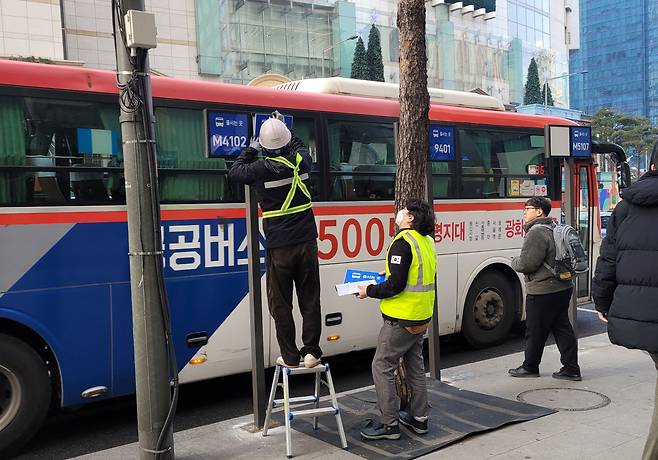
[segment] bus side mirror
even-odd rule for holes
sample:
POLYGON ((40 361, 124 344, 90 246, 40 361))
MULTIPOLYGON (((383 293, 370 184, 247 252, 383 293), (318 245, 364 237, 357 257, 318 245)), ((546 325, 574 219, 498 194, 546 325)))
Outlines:
POLYGON ((631 184, 631 176, 630 167, 627 162, 617 163, 616 168, 617 176, 617 180, 620 190, 629 187, 631 184))

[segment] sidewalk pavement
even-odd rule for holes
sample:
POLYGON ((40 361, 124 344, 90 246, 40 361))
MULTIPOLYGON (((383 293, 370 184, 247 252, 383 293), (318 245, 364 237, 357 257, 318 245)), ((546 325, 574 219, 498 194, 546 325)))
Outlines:
MULTIPOLYGON (((561 410, 554 414, 527 422, 509 425, 500 429, 473 436, 422 457, 426 459, 474 460, 479 459, 516 460, 572 459, 585 460, 640 459, 650 423, 656 379, 656 370, 650 357, 642 351, 629 350, 610 344, 605 333, 579 340, 579 358, 583 376, 582 383, 552 379, 551 374, 560 368, 559 354, 555 345, 547 347, 544 354, 540 378, 515 379, 507 376, 507 369, 519 366, 523 359, 523 352, 447 369, 442 372, 442 380, 463 389, 511 399, 528 390, 549 389, 538 393, 524 393, 523 398, 528 402, 549 407, 578 408, 594 405, 606 399, 598 394, 606 395, 611 402, 604 407, 588 410, 561 410), (571 391, 567 389, 587 390, 596 392, 571 391)), ((241 428, 254 420, 251 415, 175 433, 176 458, 188 460, 285 458, 285 432, 283 427, 272 428, 265 439, 260 433, 252 434, 241 428)), ((292 439, 295 458, 300 460, 326 458, 337 460, 362 458, 293 430, 292 439)), ((135 443, 83 456, 78 459, 108 460, 138 458, 137 444, 135 443)))

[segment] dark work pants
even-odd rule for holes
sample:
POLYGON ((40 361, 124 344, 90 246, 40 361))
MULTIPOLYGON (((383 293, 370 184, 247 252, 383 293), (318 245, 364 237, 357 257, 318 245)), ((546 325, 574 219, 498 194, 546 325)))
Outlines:
POLYGON ((562 365, 568 372, 580 373, 577 355, 577 340, 568 316, 572 289, 568 289, 560 292, 542 295, 526 295, 526 337, 525 360, 522 366, 532 372, 538 372, 545 344, 550 332, 553 333, 561 358, 562 365))
POLYGON ((311 354, 317 358, 321 357, 322 352, 319 346, 322 325, 321 320, 319 267, 317 241, 312 241, 284 247, 268 249, 266 257, 267 277, 267 294, 269 309, 275 323, 276 333, 282 357, 287 365, 297 365, 300 360, 300 351, 297 347, 295 339, 296 333, 293 315, 293 282, 296 290, 298 302, 303 320, 302 329, 302 343, 301 356, 311 354))

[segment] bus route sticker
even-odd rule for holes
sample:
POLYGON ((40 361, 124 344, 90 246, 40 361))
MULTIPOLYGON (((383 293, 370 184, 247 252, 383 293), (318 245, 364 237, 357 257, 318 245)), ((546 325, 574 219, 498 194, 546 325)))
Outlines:
MULTIPOLYGON (((254 115, 254 120, 253 124, 254 128, 254 137, 259 137, 260 129, 262 125, 267 119, 271 117, 271 114, 258 113, 254 115)), ((288 129, 292 131, 293 125, 293 117, 290 115, 284 115, 284 122, 288 129)))
POLYGON ((241 152, 243 148, 247 147, 249 139, 248 122, 248 115, 240 113, 216 112, 208 112, 208 118, 207 123, 208 129, 209 157, 213 158, 220 157, 237 157, 241 152))
POLYGON ((436 124, 429 124, 429 161, 451 161, 455 160, 455 151, 454 128, 436 124))

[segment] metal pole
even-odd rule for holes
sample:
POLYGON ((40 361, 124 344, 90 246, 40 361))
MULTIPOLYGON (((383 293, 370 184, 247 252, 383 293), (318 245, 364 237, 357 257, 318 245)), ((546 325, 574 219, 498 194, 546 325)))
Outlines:
MULTIPOLYGON (((433 313, 428 332, 429 363, 430 369, 430 377, 439 381, 441 380, 440 361, 440 332, 438 314, 438 296, 436 275, 434 280, 435 288, 435 295, 433 313)), ((428 203, 433 207, 434 198, 433 193, 432 163, 428 162, 426 172, 427 170, 426 186, 428 203)))
POLYGON ((252 368, 252 395, 254 419, 254 426, 260 430, 264 425, 267 406, 264 360, 262 307, 261 284, 259 230, 258 205, 256 194, 252 187, 245 184, 246 223, 247 221, 249 291, 252 368))
MULTIPOLYGON (((574 228, 578 228, 578 224, 576 220, 577 214, 575 207, 575 195, 574 186, 575 162, 573 158, 570 158, 564 162, 565 172, 565 202, 564 206, 566 223, 574 228)), ((576 282, 574 283, 572 295, 570 302, 569 317, 576 336, 578 338, 577 323, 577 300, 578 280, 576 277, 576 282)))
MULTIPOLYGON (((163 310, 164 299, 160 292, 159 278, 162 274, 162 244, 161 237, 156 166, 155 139, 151 138, 153 132, 152 103, 149 77, 145 76, 143 98, 150 127, 146 130, 142 110, 131 112, 121 109, 120 120, 123 145, 124 167, 128 223, 128 230, 135 369, 138 429, 140 459, 174 459, 173 433, 170 425, 161 448, 161 452, 157 452, 158 439, 165 423, 171 403, 169 361, 166 343, 163 310)), ((118 83, 125 83, 132 78, 133 66, 119 31, 119 19, 129 10, 144 10, 144 0, 124 0, 121 4, 123 8, 115 18, 118 83)), ((145 74, 149 72, 148 57, 143 68, 145 74)))

